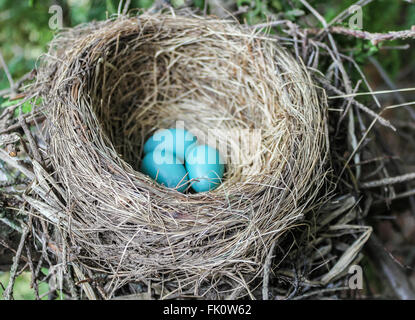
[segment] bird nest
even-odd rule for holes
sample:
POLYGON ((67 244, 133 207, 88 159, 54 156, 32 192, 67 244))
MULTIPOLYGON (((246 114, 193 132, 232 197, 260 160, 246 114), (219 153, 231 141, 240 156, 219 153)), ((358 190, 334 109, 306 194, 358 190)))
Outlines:
MULTIPOLYGON (((317 86, 302 63, 289 54, 278 41, 234 22, 194 16, 159 13, 117 18, 88 24, 61 31, 52 42, 48 54, 41 59, 36 80, 30 89, 42 99, 47 157, 35 153, 32 161, 34 182, 24 197, 35 213, 52 223, 60 236, 59 254, 65 262, 69 261, 76 265, 76 274, 103 275, 107 280, 105 290, 107 297, 113 296, 116 290, 131 282, 164 283, 165 292, 184 292, 190 289, 197 296, 219 298, 237 288, 247 288, 245 294, 240 290, 230 297, 244 296, 269 267, 275 245, 280 246, 287 235, 312 216, 332 191, 326 175, 330 171, 326 96, 324 91, 317 86), (213 191, 201 193, 181 193, 158 184, 139 171, 144 141, 158 129, 174 127, 179 124, 196 135, 198 139, 217 146, 226 160, 226 170, 222 184, 213 191)), ((281 262, 285 256, 277 254, 275 259, 281 262)))

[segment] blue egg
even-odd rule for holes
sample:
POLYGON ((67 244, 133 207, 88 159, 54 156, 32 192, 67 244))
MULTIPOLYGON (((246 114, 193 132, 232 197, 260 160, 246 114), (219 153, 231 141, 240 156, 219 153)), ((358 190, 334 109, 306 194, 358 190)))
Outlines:
POLYGON ((156 180, 159 183, 169 188, 175 188, 181 186, 176 189, 180 192, 184 192, 188 186, 188 178, 187 173, 183 164, 172 152, 168 152, 155 150, 146 154, 142 161, 140 170, 145 174, 156 180))
POLYGON ((188 173, 189 180, 194 179, 191 183, 191 187, 197 192, 202 192, 214 190, 221 184, 224 171, 224 162, 217 149, 215 149, 207 145, 199 145, 191 147, 186 155, 185 166, 188 173))
POLYGON ((151 137, 148 139, 144 145, 144 154, 146 154, 156 149, 156 148, 162 151, 164 150, 172 153, 176 155, 179 160, 184 161, 186 152, 188 148, 196 142, 197 138, 192 134, 190 132, 183 129, 164 129, 157 132, 151 137))

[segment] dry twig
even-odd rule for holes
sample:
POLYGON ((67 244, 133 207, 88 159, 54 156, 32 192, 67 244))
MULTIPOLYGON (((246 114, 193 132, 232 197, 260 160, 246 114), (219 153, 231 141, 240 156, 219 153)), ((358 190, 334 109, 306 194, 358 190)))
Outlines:
POLYGON ((315 28, 303 29, 309 34, 321 34, 322 31, 334 34, 339 34, 353 37, 357 38, 371 41, 372 44, 376 45, 384 41, 392 41, 398 39, 415 39, 415 30, 393 31, 386 33, 371 33, 366 31, 360 30, 351 29, 340 26, 331 26, 324 29, 315 28))
POLYGON ((29 227, 24 225, 22 235, 20 241, 15 257, 13 259, 13 263, 10 270, 10 276, 8 285, 6 289, 3 293, 3 296, 4 300, 9 300, 13 299, 13 289, 16 277, 17 277, 17 273, 21 255, 24 247, 27 236, 29 233, 29 227))

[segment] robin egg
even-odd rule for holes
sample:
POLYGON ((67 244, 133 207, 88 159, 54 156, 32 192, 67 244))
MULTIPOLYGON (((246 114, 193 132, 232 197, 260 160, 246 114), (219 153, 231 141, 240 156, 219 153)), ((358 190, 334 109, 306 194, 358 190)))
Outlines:
POLYGON ((207 145, 195 145, 189 149, 185 159, 185 166, 188 173, 189 180, 191 180, 191 186, 194 191, 199 192, 204 192, 216 189, 221 184, 224 171, 224 162, 217 149, 215 149, 207 145))
POLYGON ((169 129, 163 129, 156 132, 153 136, 148 139, 144 145, 144 154, 146 154, 156 149, 156 148, 161 151, 166 150, 164 151, 170 152, 176 155, 176 157, 182 161, 184 161, 187 149, 195 143, 197 139, 193 134, 186 130, 182 129, 177 129, 171 128, 169 129))
POLYGON ((188 186, 188 176, 182 161, 176 157, 173 153, 166 151, 159 151, 157 149, 146 154, 142 160, 140 168, 141 172, 149 176, 157 182, 169 188, 175 188, 180 192, 184 192, 188 186))

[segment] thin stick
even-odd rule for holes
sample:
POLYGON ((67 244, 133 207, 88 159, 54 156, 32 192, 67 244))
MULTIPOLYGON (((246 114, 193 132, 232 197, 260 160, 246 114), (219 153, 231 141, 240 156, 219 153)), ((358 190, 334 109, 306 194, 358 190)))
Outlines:
POLYGON ((354 149, 344 165, 337 179, 336 184, 339 182, 344 172, 349 164, 351 160, 359 149, 362 144, 367 137, 369 133, 370 132, 377 121, 379 119, 375 118, 371 123, 368 128, 367 130, 362 137, 357 145, 354 149))
POLYGON ((269 278, 272 259, 274 257, 273 253, 275 248, 276 242, 274 242, 269 250, 268 254, 264 263, 263 287, 262 290, 263 300, 268 300, 269 298, 268 288, 269 284, 269 278))
POLYGON ((31 149, 32 149, 33 155, 36 161, 41 164, 43 163, 43 160, 41 154, 40 154, 36 143, 27 125, 25 120, 21 114, 19 117, 19 122, 27 138, 31 149))
POLYGON ((121 11, 123 0, 120 0, 118 6, 117 13, 118 15, 121 14, 121 11))
POLYGON ((415 196, 415 189, 413 189, 405 192, 399 193, 392 197, 384 199, 387 201, 390 201, 404 198, 408 197, 415 196))
MULTIPOLYGON (((13 87, 5 88, 7 89, 0 90, 0 96, 5 96, 18 91, 18 90, 22 85, 25 81, 29 80, 33 80, 37 73, 37 69, 33 69, 22 77, 19 80, 14 83, 13 87)), ((19 98, 19 95, 13 95, 11 99, 10 97, 10 101, 14 100, 19 98)))
POLYGON ((415 105, 415 101, 411 101, 413 102, 408 102, 392 105, 385 107, 385 109, 392 109, 400 107, 408 106, 413 105, 415 105))
MULTIPOLYGON (((396 131, 396 128, 386 119, 381 116, 381 112, 377 113, 367 107, 354 99, 351 99, 351 102, 357 107, 366 113, 378 120, 380 124, 381 124, 390 128, 394 131, 396 131)), ((342 91, 333 86, 327 82, 324 82, 324 85, 335 92, 339 94, 342 92, 342 91)))
POLYGON ((17 274, 17 271, 25 241, 29 232, 29 227, 25 226, 23 230, 23 231, 17 251, 15 256, 13 259, 13 265, 11 266, 9 283, 6 289, 3 293, 3 296, 4 300, 11 300, 13 295, 13 288, 17 274))
POLYGON ((363 188, 371 188, 389 185, 404 182, 415 179, 415 173, 408 173, 410 174, 406 174, 394 177, 373 181, 362 183, 361 186, 363 188))
POLYGON ((401 88, 403 89, 389 90, 376 91, 368 92, 364 92, 345 94, 346 95, 332 96, 328 97, 328 99, 346 98, 351 97, 368 95, 379 94, 384 94, 398 92, 402 92, 415 91, 415 88, 401 88))
MULTIPOLYGON (((41 121, 45 119, 45 116, 43 115, 31 115, 27 117, 25 121, 26 123, 30 123, 38 121, 41 121)), ((17 129, 21 128, 21 124, 19 121, 18 123, 11 125, 5 129, 1 131, 0 130, 0 135, 6 133, 13 131, 14 131, 17 129)))
POLYGON ((31 274, 31 280, 30 287, 34 289, 35 295, 36 300, 40 300, 39 295, 39 291, 37 279, 36 275, 36 271, 33 264, 31 252, 29 247, 27 245, 26 247, 26 254, 28 259, 28 263, 31 274))
POLYGON ((2 160, 4 161, 14 168, 20 171, 26 176, 30 179, 33 180, 35 177, 32 171, 20 164, 19 163, 15 158, 11 157, 7 154, 7 152, 2 149, 0 149, 0 160, 2 160))
POLYGON ((122 14, 125 15, 127 14, 131 1, 132 0, 127 0, 124 6, 122 14))
POLYGON ((14 82, 6 64, 2 54, 0 50, 0 62, 5 72, 9 82, 11 88, 14 88, 14 82))
POLYGON ((75 282, 73 278, 71 267, 72 266, 68 265, 68 269, 66 273, 65 272, 65 277, 67 281, 71 296, 73 300, 79 300, 79 298, 78 294, 76 290, 75 282))
POLYGON ((406 39, 411 38, 411 39, 415 38, 415 30, 393 31, 386 33, 371 33, 366 31, 351 29, 340 26, 334 26, 323 29, 317 28, 312 28, 306 29, 309 34, 320 34, 323 30, 333 34, 339 34, 343 35, 350 36, 361 39, 368 40, 372 42, 372 44, 376 45, 381 42, 386 41, 390 41, 400 39, 406 39))

